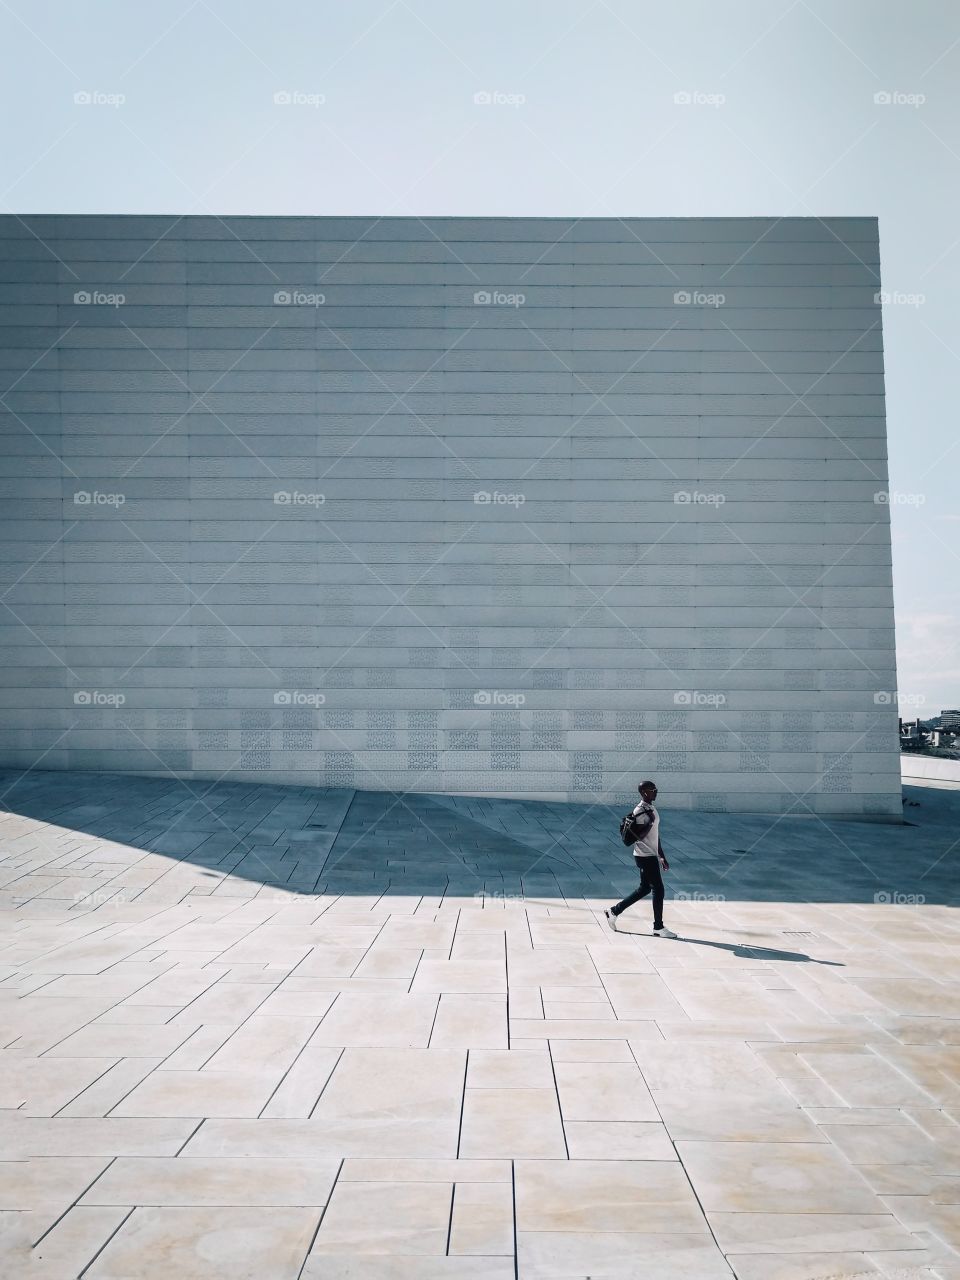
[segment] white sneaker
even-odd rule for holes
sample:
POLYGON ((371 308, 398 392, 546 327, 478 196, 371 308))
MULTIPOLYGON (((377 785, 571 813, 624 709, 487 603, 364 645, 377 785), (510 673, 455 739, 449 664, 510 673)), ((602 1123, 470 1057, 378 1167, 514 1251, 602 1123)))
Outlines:
POLYGON ((664 927, 659 929, 654 930, 654 936, 671 939, 675 939, 679 936, 668 928, 664 927))
POLYGON ((611 909, 606 909, 604 915, 608 926, 612 931, 617 932, 617 924, 616 917, 611 909))

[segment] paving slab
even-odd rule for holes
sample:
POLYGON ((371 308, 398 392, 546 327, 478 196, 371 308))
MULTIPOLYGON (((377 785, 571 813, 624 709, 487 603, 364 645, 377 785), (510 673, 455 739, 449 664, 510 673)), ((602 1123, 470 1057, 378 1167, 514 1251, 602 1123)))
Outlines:
POLYGON ((326 1203, 340 1167, 340 1161, 331 1157, 313 1160, 305 1158, 228 1158, 172 1157, 168 1158, 118 1158, 97 1180, 79 1201, 84 1205, 105 1206, 130 1204, 160 1206, 229 1206, 294 1207, 305 1204, 322 1205, 326 1203))
POLYGON ((882 1212, 884 1206, 840 1154, 825 1142, 685 1141, 677 1143, 678 1153, 706 1212, 861 1213, 882 1212))
POLYGON ((618 1232, 631 1223, 631 1229, 668 1234, 708 1234, 707 1225, 683 1168, 675 1161, 584 1160, 552 1161, 517 1160, 516 1165, 517 1230, 547 1232, 618 1232))
POLYGON ((567 1155, 557 1094, 554 1089, 508 1088, 504 1089, 472 1088, 465 1091, 459 1154, 469 1158, 512 1158, 539 1156, 566 1159, 567 1155))
POLYGON ((337 1184, 310 1254, 331 1254, 445 1255, 453 1201, 453 1184, 433 1182, 424 1183, 403 1181, 394 1183, 354 1182, 337 1184))
POLYGON ((960 1280, 960 881, 950 847, 960 822, 960 794, 923 792, 910 827, 818 821, 815 844, 803 819, 663 811, 674 851, 667 916, 681 938, 654 939, 644 903, 612 935, 601 911, 628 888, 634 873, 606 807, 422 796, 239 783, 204 784, 203 801, 176 779, 34 772, 2 777, 8 810, 0 813, 0 1023, 0 1274, 63 1280, 67 1277, 320 1280, 549 1280, 595 1275, 626 1280, 870 1280, 960 1280), (914 893, 926 903, 902 907, 890 899, 914 893), (541 859, 545 836, 558 857, 541 859))
POLYGON ((224 1280, 225 1275, 237 1280, 296 1280, 321 1215, 320 1208, 220 1208, 136 1207, 84 1274, 94 1280, 168 1280, 171 1275, 189 1276, 193 1280, 224 1280))

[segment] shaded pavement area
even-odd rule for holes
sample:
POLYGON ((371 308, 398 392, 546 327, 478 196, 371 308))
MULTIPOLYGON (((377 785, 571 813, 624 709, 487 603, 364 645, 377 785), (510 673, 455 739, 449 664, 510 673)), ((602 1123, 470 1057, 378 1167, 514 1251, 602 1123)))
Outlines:
POLYGON ((39 772, 0 776, 0 1273, 46 1278, 269 1277, 273 1280, 495 1280, 598 1276, 690 1280, 820 1280, 872 1276, 951 1280, 960 1278, 960 932, 957 921, 960 791, 909 787, 905 826, 671 811, 664 796, 662 835, 668 858, 666 919, 680 939, 652 938, 647 902, 624 913, 618 935, 605 929, 601 909, 632 888, 636 874, 611 807, 39 772))

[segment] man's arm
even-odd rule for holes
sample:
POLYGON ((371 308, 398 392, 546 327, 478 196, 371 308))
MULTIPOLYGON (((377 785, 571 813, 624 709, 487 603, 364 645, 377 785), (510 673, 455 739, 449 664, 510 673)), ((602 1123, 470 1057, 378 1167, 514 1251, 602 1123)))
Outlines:
POLYGON ((633 824, 635 832, 640 836, 644 835, 653 826, 653 816, 648 810, 644 809, 639 813, 634 815, 633 824))
POLYGON ((661 844, 658 837, 658 856, 663 869, 669 869, 669 864, 663 852, 661 844))

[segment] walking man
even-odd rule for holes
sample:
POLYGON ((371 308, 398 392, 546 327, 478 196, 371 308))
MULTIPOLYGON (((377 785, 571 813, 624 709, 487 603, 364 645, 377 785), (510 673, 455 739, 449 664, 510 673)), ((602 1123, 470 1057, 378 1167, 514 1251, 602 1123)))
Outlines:
POLYGON ((659 814, 653 803, 658 793, 656 785, 647 779, 638 788, 642 800, 634 809, 634 829, 639 837, 631 848, 641 876, 640 885, 634 892, 612 907, 605 910, 605 918, 611 930, 617 932, 617 918, 625 910, 652 892, 655 937, 674 939, 678 936, 663 925, 664 886, 661 871, 669 868, 659 837, 659 814))

